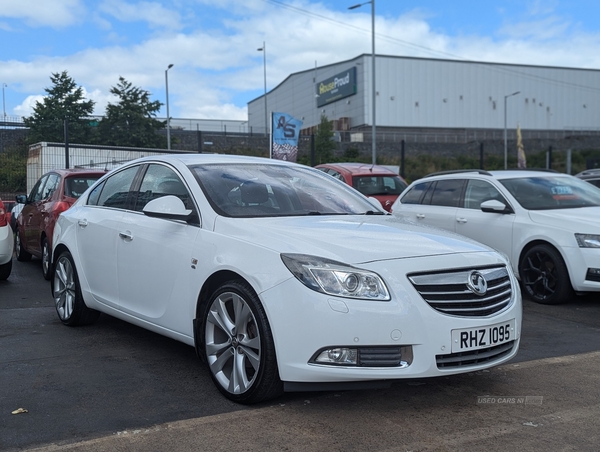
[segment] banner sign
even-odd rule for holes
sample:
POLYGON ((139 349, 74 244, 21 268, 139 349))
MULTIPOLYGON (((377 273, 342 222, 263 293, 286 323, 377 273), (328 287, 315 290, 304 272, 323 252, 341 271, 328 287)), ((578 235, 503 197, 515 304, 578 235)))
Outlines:
POLYGON ((303 122, 285 113, 272 112, 272 135, 271 158, 296 162, 298 150, 298 139, 303 122))
POLYGON ((346 71, 338 74, 317 84, 316 88, 317 102, 317 107, 320 107, 343 98, 353 95, 357 93, 356 78, 356 67, 352 67, 346 71))

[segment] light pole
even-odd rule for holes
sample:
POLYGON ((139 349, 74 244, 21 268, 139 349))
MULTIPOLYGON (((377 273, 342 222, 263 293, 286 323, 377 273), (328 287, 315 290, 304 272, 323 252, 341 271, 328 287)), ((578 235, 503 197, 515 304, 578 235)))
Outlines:
POLYGON ((168 80, 168 70, 173 67, 173 64, 169 64, 165 72, 166 97, 166 101, 167 121, 167 149, 169 150, 171 149, 170 128, 170 120, 169 103, 168 80))
POLYGON ((507 156, 508 152, 507 141, 507 99, 520 93, 520 91, 518 91, 511 94, 507 95, 504 96, 504 168, 506 171, 507 167, 507 156))
POLYGON ((262 47, 257 49, 257 51, 262 51, 263 53, 264 78, 264 99, 265 119, 265 135, 269 134, 268 133, 268 122, 267 99, 267 93, 266 70, 266 44, 263 40, 263 45, 262 47))
POLYGON ((5 100, 5 87, 9 86, 5 83, 2 83, 2 91, 3 109, 3 119, 5 123, 6 121, 6 117, 5 100))
POLYGON ((372 164, 376 165, 376 91, 375 62, 376 55, 375 52, 375 0, 371 0, 366 2, 354 5, 348 8, 349 10, 355 9, 367 4, 371 4, 372 38, 372 164))

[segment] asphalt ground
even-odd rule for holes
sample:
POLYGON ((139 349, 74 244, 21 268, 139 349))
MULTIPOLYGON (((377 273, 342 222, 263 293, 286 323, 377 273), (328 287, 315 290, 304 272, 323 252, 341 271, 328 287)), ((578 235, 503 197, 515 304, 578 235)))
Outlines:
POLYGON ((55 314, 48 281, 43 280, 39 260, 25 263, 15 261, 9 281, 0 282, 0 451, 32 450, 39 451, 159 451, 188 450, 241 451, 294 450, 312 451, 523 450, 599 450, 600 295, 573 298, 572 303, 548 307, 525 300, 521 347, 517 358, 505 365, 486 371, 433 379, 401 381, 384 390, 306 393, 292 393, 264 404, 247 407, 228 402, 215 388, 206 369, 196 357, 193 348, 104 315, 92 326, 72 329, 62 325, 55 314), (20 407, 28 412, 11 414, 20 407))

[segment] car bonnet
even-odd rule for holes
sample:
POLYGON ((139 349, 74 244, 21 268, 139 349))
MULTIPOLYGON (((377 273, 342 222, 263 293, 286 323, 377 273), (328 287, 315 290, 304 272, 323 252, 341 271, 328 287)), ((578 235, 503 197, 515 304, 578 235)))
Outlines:
POLYGON ((417 225, 390 215, 384 216, 352 216, 237 218, 218 217, 215 222, 215 232, 283 253, 296 253, 316 255, 349 263, 361 263, 392 259, 461 253, 490 252, 490 248, 471 240, 453 233, 430 227, 417 225))

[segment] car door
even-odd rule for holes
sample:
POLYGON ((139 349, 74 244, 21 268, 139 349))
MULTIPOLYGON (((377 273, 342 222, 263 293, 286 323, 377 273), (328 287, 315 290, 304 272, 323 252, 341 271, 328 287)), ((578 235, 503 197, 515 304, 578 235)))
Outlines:
POLYGON ((189 333, 192 324, 182 326, 180 318, 193 318, 193 312, 183 316, 174 312, 183 306, 173 300, 184 298, 176 296, 178 292, 187 290, 189 282, 193 277, 192 249, 200 229, 198 224, 191 224, 184 221, 150 217, 143 214, 142 209, 148 201, 168 195, 180 197, 188 209, 195 210, 188 188, 175 170, 163 164, 149 164, 136 195, 135 208, 124 213, 119 232, 117 251, 119 296, 122 310, 144 320, 167 328, 173 331, 189 333))
POLYGON ((78 254, 83 268, 83 273, 92 295, 99 302, 116 308, 120 307, 118 291, 117 264, 118 258, 117 249, 121 220, 129 202, 130 191, 140 166, 134 166, 116 172, 92 190, 87 200, 86 206, 80 209, 75 207, 78 217, 77 242, 79 250, 78 254))
POLYGON ((41 239, 40 241, 41 232, 44 228, 46 222, 51 214, 52 201, 51 199, 60 182, 60 176, 55 173, 50 173, 41 180, 37 190, 34 192, 30 203, 29 200, 23 215, 23 225, 25 242, 25 249, 29 252, 37 255, 41 254, 41 239))
POLYGON ((516 216, 512 213, 483 212, 480 207, 482 202, 490 200, 498 200, 510 208, 510 204, 492 184, 485 180, 471 179, 467 181, 463 203, 456 211, 456 232, 487 245, 506 254, 512 260, 511 254, 513 238, 513 224, 516 216))
POLYGON ((403 197, 400 211, 401 215, 406 217, 420 224, 437 227, 451 231, 455 231, 455 219, 456 213, 462 194, 465 182, 463 179, 441 179, 439 180, 427 181, 415 185, 412 190, 403 197))

